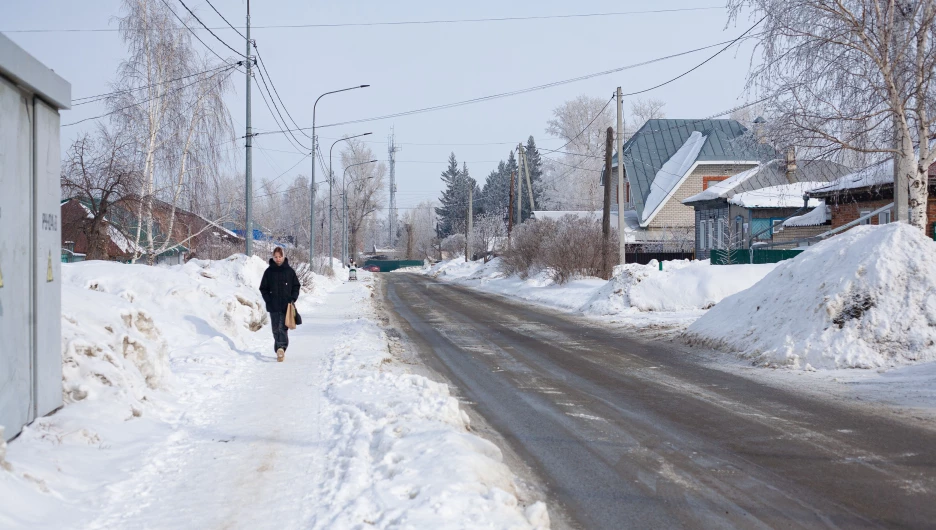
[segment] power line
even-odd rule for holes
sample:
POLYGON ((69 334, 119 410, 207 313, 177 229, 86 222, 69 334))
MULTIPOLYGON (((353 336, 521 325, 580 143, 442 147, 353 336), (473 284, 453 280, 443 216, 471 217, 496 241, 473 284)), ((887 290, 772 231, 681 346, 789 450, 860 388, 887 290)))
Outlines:
POLYGON ((160 0, 179 22, 209 51, 217 57, 223 62, 228 63, 229 61, 223 58, 203 41, 186 23, 169 5, 166 0, 160 0))
MULTIPOLYGON (((61 127, 66 127, 82 123, 88 121, 102 118, 134 107, 153 100, 162 98, 170 93, 178 91, 203 81, 199 79, 191 83, 172 89, 165 93, 153 97, 143 101, 136 102, 130 105, 96 116, 87 118, 71 123, 61 125, 61 127)), ((208 78, 209 80, 226 71, 231 71, 235 69, 237 65, 232 65, 227 68, 216 72, 208 78)))
POLYGON ((245 41, 247 40, 246 36, 242 33, 229 22, 213 5, 210 0, 206 0, 206 2, 215 12, 227 25, 241 36, 245 41))
MULTIPOLYGON (((275 102, 277 101, 273 100, 273 94, 270 89, 265 78, 259 69, 257 73, 261 80, 269 95, 276 113, 283 124, 284 129, 288 131, 291 138, 303 149, 310 152, 312 150, 301 143, 291 131, 288 130, 286 121, 275 102)), ((269 110, 269 102, 267 102, 266 97, 261 89, 260 93, 269 110)), ((274 120, 276 121, 276 116, 274 116, 274 120)), ((279 122, 277 122, 277 126, 279 126, 279 122)), ((272 115, 273 110, 270 110, 272 115)), ((257 137, 257 134, 253 135, 257 137)))
MULTIPOLYGON (((316 126, 319 129, 400 117, 416 114, 441 110, 528 93, 588 79, 667 60, 718 46, 727 44, 724 48, 698 65, 674 78, 653 87, 629 94, 633 95, 643 93, 668 84, 684 76, 705 64, 743 38, 760 23, 760 21, 737 38, 678 53, 612 69, 563 80, 512 91, 484 96, 462 101, 444 104, 380 116, 316 126)), ((268 134, 289 132, 289 129, 278 131, 268 131, 260 134, 268 134)), ((312 127, 304 127, 297 130, 306 130, 312 127)))
MULTIPOLYGON (((660 9, 650 10, 576 14, 511 17, 495 17, 468 19, 445 19, 418 21, 392 21, 376 22, 342 23, 303 24, 281 25, 251 26, 251 29, 278 29, 323 28, 358 27, 422 25, 472 23, 528 21, 537 20, 587 18, 596 17, 606 17, 643 14, 658 14, 715 10, 723 10, 725 6, 704 6, 703 7, 660 9)), ((61 32, 114 32, 120 30, 113 28, 69 28, 67 29, 25 29, 1 30, 5 33, 38 33, 61 32)), ((217 27, 209 28, 205 27, 206 30, 213 30, 228 29, 223 27, 217 27)), ((238 28, 228 24, 236 32, 238 28)))
MULTIPOLYGON (((142 90, 190 78, 199 75, 230 67, 230 63, 226 63, 225 65, 173 79, 149 85, 106 93, 90 96, 75 98, 72 101, 72 105, 75 106, 96 102, 104 99, 109 96, 142 90), (95 100, 93 101, 81 101, 83 100, 95 100)), ((243 65, 242 61, 237 63, 237 65, 243 65)))
POLYGON ((247 57, 233 48, 229 45, 204 24, 184 2, 183 0, 179 0, 179 2, 193 18, 217 40, 226 47, 233 52, 242 58, 247 59, 247 57))
MULTIPOLYGON (((269 78, 269 82, 273 89, 275 95, 283 109, 292 122, 294 126, 299 127, 298 123, 294 119, 289 112, 285 104, 279 94, 268 71, 265 66, 265 64, 255 43, 252 45, 256 51, 258 60, 261 67, 267 78, 269 78)), ((305 132, 300 130, 305 137, 312 139, 305 132)))

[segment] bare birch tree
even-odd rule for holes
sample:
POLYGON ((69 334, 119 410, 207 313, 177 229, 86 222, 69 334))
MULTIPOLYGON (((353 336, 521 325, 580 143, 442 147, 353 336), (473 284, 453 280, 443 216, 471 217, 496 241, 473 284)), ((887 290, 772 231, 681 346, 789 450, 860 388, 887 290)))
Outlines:
POLYGON ((123 0, 124 16, 118 19, 120 34, 131 55, 118 67, 118 78, 113 87, 115 92, 107 101, 114 122, 120 124, 137 143, 137 149, 142 155, 142 170, 136 226, 132 235, 137 247, 144 249, 148 262, 153 263, 157 256, 173 245, 171 238, 176 209, 183 205, 197 209, 208 183, 219 178, 218 172, 223 166, 226 140, 233 141, 233 126, 222 96, 230 87, 229 78, 235 64, 213 65, 199 56, 192 45, 189 33, 180 26, 166 3, 153 0, 123 0), (167 227, 159 227, 154 220, 153 206, 157 198, 171 206, 167 227))
POLYGON ((384 177, 386 173, 386 165, 382 163, 365 163, 376 158, 373 152, 365 143, 351 138, 341 153, 342 168, 348 168, 343 178, 338 180, 339 185, 347 188, 347 209, 349 248, 352 258, 360 248, 360 236, 365 225, 365 221, 373 214, 384 207, 384 177))
POLYGON ((729 0, 728 7, 733 19, 745 12, 764 22, 759 45, 764 60, 752 69, 748 87, 774 96, 770 104, 771 118, 767 135, 782 145, 795 145, 808 155, 835 152, 863 153, 881 158, 895 158, 895 220, 909 219, 915 227, 926 228, 927 169, 936 159, 932 141, 936 135, 936 24, 936 0, 729 0), (904 204, 909 204, 910 212, 903 211, 904 204))
POLYGON ((645 100, 639 98, 631 102, 631 125, 630 129, 634 132, 644 125, 648 120, 665 118, 665 113, 663 109, 666 104, 664 101, 652 98, 645 100))

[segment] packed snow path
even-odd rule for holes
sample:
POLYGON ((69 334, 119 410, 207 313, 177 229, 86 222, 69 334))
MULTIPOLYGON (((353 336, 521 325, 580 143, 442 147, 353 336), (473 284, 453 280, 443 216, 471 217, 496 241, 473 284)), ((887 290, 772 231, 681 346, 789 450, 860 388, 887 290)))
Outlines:
POLYGON ((7 449, 0 442, 0 528, 163 529, 291 529, 332 530, 368 528, 549 530, 550 524, 546 504, 524 496, 496 445, 469 432, 468 418, 446 386, 410 372, 377 323, 371 274, 361 273, 361 281, 346 283, 317 277, 315 289, 299 298, 304 324, 291 333, 285 363, 276 363, 269 324, 262 325, 256 288, 264 263, 238 256, 221 262, 191 263, 182 268, 164 269, 101 263, 70 266, 69 304, 85 313, 67 312, 66 391, 83 392, 83 398, 27 427, 7 449), (169 385, 143 388, 143 374, 171 370, 169 385), (111 349, 113 343, 126 346, 132 338, 134 347, 121 355, 111 349))
POLYGON ((323 390, 328 369, 326 358, 342 335, 342 329, 360 308, 353 303, 355 285, 344 285, 330 295, 329 304, 317 307, 313 314, 306 315, 305 323, 290 333, 290 345, 285 362, 277 364, 268 328, 257 332, 252 350, 262 353, 257 363, 241 364, 231 383, 200 405, 193 406, 167 441, 152 448, 146 458, 147 465, 127 482, 110 486, 115 495, 91 528, 307 528, 316 511, 317 477, 323 477, 328 433, 323 433, 323 390))
POLYGON ((865 528, 886 527, 931 528, 936 518, 936 433, 930 428, 859 406, 836 404, 773 387, 706 366, 666 344, 636 342, 627 332, 412 274, 386 274, 386 297, 398 314, 401 326, 431 367, 450 379, 466 401, 498 431, 547 484, 551 502, 562 505, 582 528, 865 528))

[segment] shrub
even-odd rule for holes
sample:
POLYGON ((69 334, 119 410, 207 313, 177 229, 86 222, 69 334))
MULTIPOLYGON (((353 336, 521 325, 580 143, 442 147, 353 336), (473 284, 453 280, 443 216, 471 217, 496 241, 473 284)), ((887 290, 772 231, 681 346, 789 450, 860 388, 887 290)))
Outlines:
POLYGON ((504 253, 500 269, 508 275, 515 274, 524 279, 542 270, 546 270, 555 282, 562 284, 577 277, 588 276, 601 276, 607 278, 613 265, 618 262, 618 237, 613 231, 609 243, 607 269, 602 262, 602 239, 601 221, 572 215, 566 215, 557 220, 548 219, 527 221, 514 231, 510 248, 504 253))

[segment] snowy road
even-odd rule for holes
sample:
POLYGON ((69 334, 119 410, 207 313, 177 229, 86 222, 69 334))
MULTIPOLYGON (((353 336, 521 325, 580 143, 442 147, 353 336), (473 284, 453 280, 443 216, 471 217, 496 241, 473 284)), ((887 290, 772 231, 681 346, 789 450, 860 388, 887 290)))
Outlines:
POLYGON ((706 367, 664 345, 644 344, 600 325, 409 274, 385 274, 385 295, 401 326, 431 368, 448 378, 467 402, 496 429, 547 485, 550 504, 560 504, 581 528, 817 528, 931 527, 936 518, 936 432, 865 410, 823 402, 706 367))

